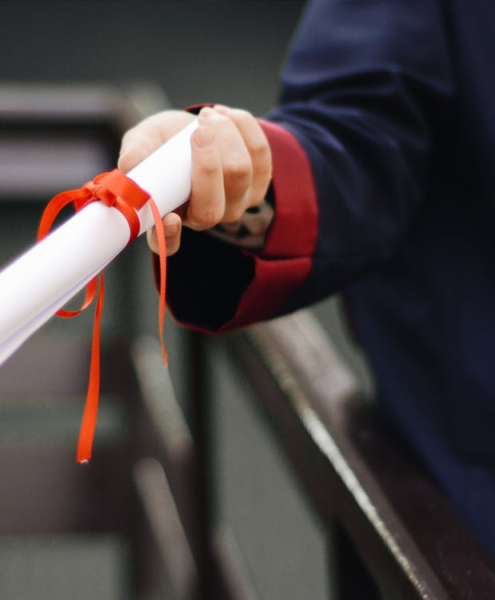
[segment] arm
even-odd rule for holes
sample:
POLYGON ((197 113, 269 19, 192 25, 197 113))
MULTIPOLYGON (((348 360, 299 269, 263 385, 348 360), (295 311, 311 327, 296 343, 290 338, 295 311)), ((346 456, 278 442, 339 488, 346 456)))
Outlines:
POLYGON ((318 210, 318 228, 311 270, 306 280, 280 309, 285 312, 344 288, 374 269, 381 268, 400 248, 422 210, 435 139, 450 114, 453 89, 442 2, 435 0, 316 0, 311 3, 301 24, 285 69, 280 106, 268 116, 272 122, 281 126, 297 139, 309 160, 316 190, 318 210))
POLYGON ((220 330, 275 316, 317 300, 355 281, 370 269, 386 262, 408 231, 421 204, 435 118, 439 117, 451 90, 444 29, 439 3, 433 0, 317 0, 309 4, 285 70, 281 104, 261 125, 270 145, 273 164, 274 217, 262 252, 249 252, 192 230, 183 231, 183 248, 169 261, 169 303, 179 320, 210 330, 220 330))

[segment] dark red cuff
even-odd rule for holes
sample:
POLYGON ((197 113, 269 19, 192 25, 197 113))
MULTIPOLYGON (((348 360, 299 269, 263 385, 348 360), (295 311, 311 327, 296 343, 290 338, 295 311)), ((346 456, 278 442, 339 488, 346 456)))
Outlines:
POLYGON ((293 257, 310 256, 314 253, 318 232, 318 207, 317 196, 310 164, 305 152, 295 137, 283 127, 261 119, 259 122, 269 142, 272 152, 275 216, 266 241, 262 255, 269 257, 293 257))
POLYGON ((202 108, 207 107, 212 107, 216 105, 213 103, 200 103, 202 104, 197 104, 186 107, 182 110, 189 112, 193 114, 198 115, 202 108))
POLYGON ((275 215, 262 252, 254 254, 216 240, 204 234, 195 234, 174 258, 175 268, 170 269, 169 299, 172 311, 180 322, 207 331, 222 331, 274 317, 281 313, 290 296, 306 281, 311 271, 318 230, 318 206, 315 188, 308 158, 296 138, 289 132, 278 125, 265 121, 259 121, 271 146, 273 165, 273 184, 275 215), (193 299, 188 305, 184 301, 184 297, 193 299))
POLYGON ((218 331, 220 332, 262 321, 275 317, 288 297, 304 282, 310 273, 312 262, 310 257, 306 257, 278 260, 265 260, 254 256, 255 266, 255 277, 245 291, 238 305, 234 318, 225 323, 218 331))
POLYGON ((304 151, 294 136, 282 127, 267 121, 259 120, 260 124, 269 142, 272 153, 273 169, 272 181, 274 196, 275 215, 263 251, 259 254, 247 254, 252 257, 255 263, 255 275, 242 297, 234 317, 222 327, 222 330, 240 326, 274 317, 291 294, 296 291, 309 275, 318 234, 318 207, 316 191, 309 161, 304 151))

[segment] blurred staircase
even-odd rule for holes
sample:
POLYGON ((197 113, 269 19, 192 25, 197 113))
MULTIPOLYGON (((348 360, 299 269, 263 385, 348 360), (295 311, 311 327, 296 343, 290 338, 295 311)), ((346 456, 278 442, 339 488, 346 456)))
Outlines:
MULTIPOLYGON (((85 395, 77 382, 84 384, 88 347, 74 340, 69 347, 57 340, 39 339, 25 348, 0 370, 0 598, 7 600, 55 600, 100 598, 104 600, 129 599, 134 577, 131 546, 133 500, 129 479, 129 426, 124 397, 116 390, 102 392, 93 459, 90 465, 78 465, 75 460, 75 452, 85 395)), ((119 378, 125 387, 126 376, 119 378)))
POLYGON ((9 600, 85 600, 92 598, 111 600, 121 600, 129 597, 129 553, 126 543, 116 535, 91 534, 65 535, 42 535, 37 536, 0 536, 0 597, 9 600))
MULTIPOLYGON (((53 319, 0 369, 0 600, 142 600, 193 598, 194 568, 181 569, 183 554, 175 552, 181 523, 159 524, 168 544, 168 556, 186 580, 169 577, 152 524, 151 504, 174 515, 174 499, 163 492, 164 472, 136 475, 142 458, 149 456, 149 431, 140 429, 142 398, 130 355, 131 342, 139 330, 135 312, 129 309, 141 288, 134 278, 141 277, 142 261, 132 263, 132 247, 129 260, 109 269, 107 281, 114 292, 107 297, 102 335, 102 376, 99 414, 92 460, 89 465, 77 465, 75 456, 87 385, 92 315, 84 314, 75 323, 53 319)), ((74 187, 115 166, 122 135, 134 122, 168 105, 164 93, 151 84, 114 86, 94 85, 11 85, 0 86, 0 268, 33 243, 43 205, 57 192, 74 187)), ((167 392, 174 395, 169 382, 167 392)))

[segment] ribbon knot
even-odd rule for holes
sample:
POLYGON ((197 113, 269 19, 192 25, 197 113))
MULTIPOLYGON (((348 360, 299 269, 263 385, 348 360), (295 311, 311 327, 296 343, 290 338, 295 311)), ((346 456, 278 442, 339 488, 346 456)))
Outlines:
MULTIPOLYGON (((165 309, 166 263, 166 255, 165 236, 161 216, 155 202, 148 193, 117 169, 106 173, 102 173, 79 188, 62 192, 54 197, 45 207, 38 230, 38 241, 44 238, 49 232, 57 216, 64 207, 71 204, 77 212, 93 201, 101 201, 107 206, 117 209, 127 220, 130 232, 128 244, 139 235, 141 225, 137 211, 148 202, 152 212, 159 242, 160 283, 159 324, 161 347, 165 365, 168 364, 163 335, 165 309)), ((88 390, 78 443, 77 461, 83 463, 88 462, 91 456, 97 417, 99 398, 100 366, 100 341, 101 319, 104 295, 104 284, 103 273, 101 273, 87 284, 83 303, 80 309, 73 311, 61 309, 55 314, 64 318, 71 318, 79 314, 91 304, 97 296, 94 325, 88 390)))
MULTIPOLYGON (((90 181, 85 184, 84 183, 83 189, 88 190, 91 196, 90 195, 90 200, 97 199, 103 200, 103 196, 99 195, 99 191, 103 188, 101 184, 96 184, 95 181, 90 181)), ((109 196, 113 197, 115 196, 111 195, 109 196)))

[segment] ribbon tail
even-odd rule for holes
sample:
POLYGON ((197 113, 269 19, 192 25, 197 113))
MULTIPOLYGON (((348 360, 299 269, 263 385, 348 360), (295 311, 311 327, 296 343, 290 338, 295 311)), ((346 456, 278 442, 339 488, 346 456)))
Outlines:
POLYGON ((85 295, 84 300, 80 308, 76 310, 72 310, 60 309, 56 312, 56 315, 62 318, 72 318, 78 315, 86 309, 92 303, 97 292, 98 286, 98 276, 92 279, 87 285, 85 289, 85 295))
MULTIPOLYGON (((137 211, 149 200, 158 235, 160 266, 160 287, 159 320, 161 348, 165 365, 169 365, 164 342, 164 323, 166 295, 166 243, 163 225, 158 208, 148 193, 117 169, 110 172, 100 174, 92 181, 86 183, 83 187, 58 194, 50 201, 44 210, 38 230, 38 241, 46 237, 61 210, 71 203, 77 212, 89 203, 98 200, 103 202, 106 206, 113 207, 122 213, 130 228, 129 243, 137 237, 140 231, 140 223, 137 211)), ((99 277, 94 278, 87 284, 85 296, 82 306, 79 310, 72 311, 61 309, 55 314, 62 317, 70 318, 85 310, 97 295, 88 390, 80 432, 76 459, 80 463, 88 462, 91 458, 98 411, 100 379, 100 343, 101 319, 104 297, 104 281, 102 273, 99 277)))
POLYGON ((159 249, 160 284, 159 297, 159 328, 161 348, 163 358, 165 366, 168 366, 168 357, 165 346, 164 337, 164 324, 166 301, 166 261, 167 257, 166 250, 166 239, 162 219, 157 206, 154 200, 150 197, 149 202, 152 212, 155 224, 159 249))
POLYGON ((91 355, 90 371, 88 389, 85 407, 80 432, 77 453, 77 462, 82 463, 87 463, 91 459, 93 442, 95 433, 98 412, 100 377, 100 343, 101 319, 104 297, 104 281, 103 274, 101 274, 96 306, 91 355))

